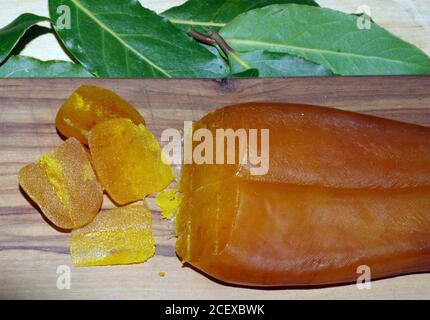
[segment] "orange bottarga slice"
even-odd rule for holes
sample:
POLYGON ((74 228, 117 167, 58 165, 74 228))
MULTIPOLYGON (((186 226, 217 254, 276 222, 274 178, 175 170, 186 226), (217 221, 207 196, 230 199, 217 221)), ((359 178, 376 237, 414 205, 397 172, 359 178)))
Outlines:
POLYGON ((145 124, 144 119, 134 107, 112 91, 100 87, 86 85, 78 88, 61 107, 58 112, 56 118, 56 126, 61 134, 67 137, 74 137, 83 143, 87 145, 88 134, 92 127, 101 122, 114 118, 126 118, 130 119, 136 124, 145 124))
POLYGON ((146 129, 144 125, 135 125, 130 119, 112 119, 96 125, 91 131, 89 137, 89 145, 95 170, 102 186, 116 203, 121 205, 144 199, 148 195, 162 190, 167 187, 173 179, 173 173, 171 167, 162 161, 162 153, 158 143, 150 131, 146 129))
POLYGON ((21 169, 19 173, 19 182, 24 191, 34 200, 49 220, 59 228, 68 229, 78 228, 87 224, 92 221, 98 212, 102 203, 103 197, 102 189, 97 180, 89 159, 89 155, 79 141, 74 138, 70 138, 53 151, 45 154, 34 163, 28 165, 21 169))
POLYGON ((267 286, 317 285, 355 282, 358 276, 357 269, 361 266, 369 266, 372 279, 414 272, 430 271, 430 128, 403 123, 323 107, 283 104, 258 103, 232 106, 221 109, 206 116, 195 124, 195 129, 206 128, 215 134, 216 129, 269 129, 269 169, 266 175, 251 175, 249 162, 217 165, 183 165, 180 190, 183 196, 176 220, 178 240, 176 245, 178 256, 185 262, 222 281, 242 285, 267 286))
POLYGON ((72 232, 71 243, 71 255, 73 263, 78 266, 90 266, 141 263, 145 261, 154 255, 155 251, 154 241, 152 235, 152 231, 151 212, 144 206, 139 206, 135 205, 126 207, 118 208, 102 212, 88 225, 72 232))

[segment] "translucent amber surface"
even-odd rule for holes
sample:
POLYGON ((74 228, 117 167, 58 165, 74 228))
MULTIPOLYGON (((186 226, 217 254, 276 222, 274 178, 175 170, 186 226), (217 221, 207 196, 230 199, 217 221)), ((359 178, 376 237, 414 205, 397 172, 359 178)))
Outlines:
POLYGON ((326 108, 298 105, 260 103, 226 107, 208 115, 196 123, 196 128, 208 128, 213 132, 218 128, 270 129, 269 172, 263 176, 250 175, 249 166, 237 163, 229 165, 183 165, 181 188, 183 198, 176 220, 178 238, 176 251, 183 261, 222 281, 243 285, 268 286, 316 285, 353 282, 357 280, 357 268, 362 265, 370 266, 372 279, 414 272, 430 271, 430 128, 423 127, 326 108))
POLYGON ((88 134, 92 127, 101 122, 114 118, 129 118, 136 124, 144 124, 144 119, 135 108, 112 91, 99 87, 86 85, 78 88, 61 107, 58 112, 56 118, 56 125, 59 131, 66 137, 74 137, 83 143, 87 145, 88 134))
POLYGON ((100 213, 93 222, 82 228, 73 231, 71 241, 71 255, 73 263, 78 266, 91 266, 138 263, 145 261, 154 255, 155 251, 154 241, 152 237, 152 224, 150 211, 144 206, 139 206, 135 205, 115 209, 100 213))
POLYGON ((178 209, 182 198, 182 194, 177 191, 179 190, 175 189, 171 189, 159 193, 156 197, 155 200, 156 204, 160 207, 161 211, 161 216, 165 219, 173 219, 176 215, 178 209))
POLYGON ((101 184, 114 201, 120 205, 144 199, 147 195, 163 190, 173 179, 173 173, 171 167, 166 164, 162 161, 162 155, 160 147, 156 140, 150 131, 146 129, 144 125, 135 125, 130 119, 112 119, 96 125, 91 131, 89 137, 89 145, 93 162, 96 172, 101 184))
POLYGON ((49 220, 57 226, 64 229, 68 229, 77 228, 85 225, 92 221, 96 215, 102 203, 103 196, 101 187, 97 180, 89 159, 89 155, 79 141, 74 138, 70 138, 53 151, 43 155, 34 163, 28 165, 21 169, 19 173, 19 181, 22 188, 38 205, 49 220))

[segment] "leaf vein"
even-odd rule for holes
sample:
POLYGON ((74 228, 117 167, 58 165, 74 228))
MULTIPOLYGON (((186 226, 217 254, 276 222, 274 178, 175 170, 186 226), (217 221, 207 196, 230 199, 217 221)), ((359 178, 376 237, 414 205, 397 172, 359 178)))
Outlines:
POLYGON ((97 24, 104 30, 113 36, 119 42, 125 47, 127 48, 137 56, 143 60, 153 68, 157 70, 163 74, 167 77, 171 77, 171 75, 165 70, 153 62, 147 57, 141 53, 125 41, 112 30, 101 21, 92 13, 85 7, 81 4, 79 0, 70 0, 75 4, 76 8, 80 10, 85 14, 97 24))
POLYGON ((351 57, 355 57, 359 59, 366 59, 373 58, 373 59, 386 61, 394 63, 405 63, 419 66, 423 66, 421 64, 396 60, 383 57, 364 55, 357 54, 353 53, 341 52, 337 52, 324 49, 316 49, 296 46, 270 42, 251 40, 242 39, 226 38, 227 42, 232 44, 236 44, 251 45, 262 48, 263 49, 267 49, 267 47, 278 48, 282 48, 289 49, 294 52, 301 51, 305 52, 323 54, 343 56, 351 57))

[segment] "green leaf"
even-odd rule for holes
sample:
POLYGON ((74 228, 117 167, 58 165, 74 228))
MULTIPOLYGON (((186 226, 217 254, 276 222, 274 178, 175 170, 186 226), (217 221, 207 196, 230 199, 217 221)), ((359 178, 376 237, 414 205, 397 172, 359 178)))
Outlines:
POLYGON ((228 73, 228 69, 224 61, 190 38, 167 21, 150 10, 143 8, 137 0, 109 0, 103 1, 81 0, 49 0, 50 15, 54 23, 60 16, 57 12, 58 5, 66 5, 70 8, 71 16, 71 29, 55 27, 56 31, 66 46, 80 63, 94 74, 101 77, 223 77, 228 73))
POLYGON ((9 24, 1 29, 0 30, 0 64, 7 58, 19 41, 24 35, 26 31, 36 24, 43 21, 49 21, 49 18, 27 13, 21 15, 9 24))
POLYGON ((252 69, 248 69, 235 73, 232 74, 231 77, 236 78, 255 78, 259 77, 259 71, 256 69, 250 68, 252 69))
POLYGON ((283 53, 276 53, 264 51, 251 51, 253 52, 236 53, 236 60, 234 57, 230 58, 231 73, 239 73, 250 68, 257 69, 260 77, 271 77, 294 76, 324 76, 333 75, 331 71, 327 67, 310 62, 302 58, 283 53))
POLYGON ((41 61, 30 57, 22 56, 11 56, 8 60, 0 66, 0 78, 26 78, 33 77, 44 78, 53 77, 57 78, 66 77, 80 77, 84 78, 93 77, 93 75, 89 73, 80 65, 64 61, 41 61))
POLYGON ((259 8, 276 3, 279 4, 291 3, 304 4, 318 6, 316 2, 312 0, 204 0, 190 0, 182 5, 169 9, 161 14, 174 24, 181 29, 186 30, 190 28, 194 28, 201 31, 201 28, 209 28, 215 30, 217 30, 224 26, 238 15, 252 9, 259 8))
POLYGON ((249 51, 262 50, 272 52, 282 52, 300 56, 312 62, 324 65, 332 70, 335 74, 344 75, 391 75, 414 74, 430 74, 430 58, 416 47, 403 41, 374 23, 370 25, 371 29, 360 29, 357 15, 350 15, 328 9, 288 4, 286 5, 274 5, 246 12, 236 18, 220 31, 225 40, 237 51, 249 51))

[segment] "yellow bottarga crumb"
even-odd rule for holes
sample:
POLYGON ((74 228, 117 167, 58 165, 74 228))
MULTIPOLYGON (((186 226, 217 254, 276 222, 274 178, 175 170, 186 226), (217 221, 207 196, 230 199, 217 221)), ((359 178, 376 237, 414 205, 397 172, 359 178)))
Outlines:
POLYGON ((171 189, 171 190, 164 191, 159 193, 156 197, 155 201, 162 211, 161 216, 165 219, 170 219, 174 218, 179 207, 182 199, 182 194, 180 193, 175 189, 171 189))
POLYGON ((165 277, 166 273, 161 271, 157 274, 161 277, 165 277))
POLYGON ((91 106, 85 102, 84 98, 80 95, 76 93, 73 93, 72 96, 74 99, 74 106, 76 109, 77 110, 81 111, 88 112, 91 110, 91 106))
POLYGON ((66 188, 66 182, 61 164, 61 162, 57 159, 55 157, 54 153, 47 153, 39 158, 37 162, 43 169, 45 172, 51 185, 52 185, 56 194, 60 200, 64 208, 68 208, 69 200, 68 194, 66 188))

